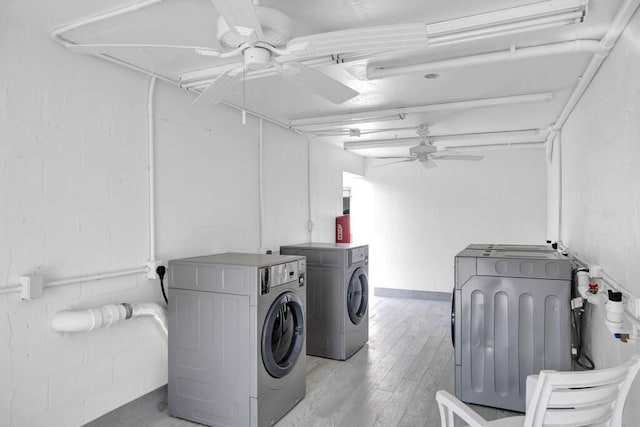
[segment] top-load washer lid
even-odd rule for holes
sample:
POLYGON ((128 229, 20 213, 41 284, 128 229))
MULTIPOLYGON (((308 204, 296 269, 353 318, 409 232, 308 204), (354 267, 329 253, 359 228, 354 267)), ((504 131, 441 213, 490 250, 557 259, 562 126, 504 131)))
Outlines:
POLYGON ((362 320, 366 314, 368 303, 368 278, 365 269, 362 267, 358 267, 351 276, 348 286, 347 293, 347 309, 350 320, 353 324, 358 325, 362 320))
POLYGON ((294 367, 302 352, 305 334, 304 327, 304 308, 301 300, 293 291, 286 291, 277 297, 268 310, 263 326, 261 341, 262 359, 266 370, 272 377, 281 378, 288 374, 294 367))

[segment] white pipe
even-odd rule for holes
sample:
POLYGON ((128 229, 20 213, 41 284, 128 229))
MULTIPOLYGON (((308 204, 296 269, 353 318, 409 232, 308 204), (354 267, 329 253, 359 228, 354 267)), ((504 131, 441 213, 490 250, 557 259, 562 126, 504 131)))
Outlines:
MULTIPOLYGON (((594 54, 565 106, 558 117, 547 139, 547 145, 552 146, 554 140, 566 122, 568 118, 587 89, 601 66, 614 46, 628 23, 640 5, 640 0, 626 0, 624 4, 619 9, 611 25, 599 43, 600 47, 599 51, 594 54)), ((562 216, 562 148, 560 144, 558 148, 559 174, 559 181, 558 236, 561 241, 563 237, 562 216)))
POLYGON ((115 9, 111 11, 80 20, 73 23, 64 25, 57 28, 52 32, 52 36, 57 39, 61 38, 62 34, 82 26, 119 16, 128 13, 162 2, 164 0, 146 0, 115 9))
POLYGON ((121 304, 108 304, 100 307, 82 310, 72 311, 71 310, 58 312, 53 318, 51 322, 52 328, 59 332, 70 332, 91 331, 98 328, 107 327, 127 318, 127 310, 125 306, 121 304))
POLYGON ((559 132, 556 139, 558 144, 557 148, 558 162, 558 227, 558 239, 561 240, 563 239, 563 178, 562 155, 562 140, 561 135, 559 132))
POLYGON ((43 287, 52 287, 72 284, 86 282, 95 281, 104 279, 120 277, 144 273, 148 270, 145 267, 109 272, 85 276, 79 276, 66 279, 59 280, 48 282, 43 287))
POLYGON ((6 294, 10 293, 19 292, 21 291, 21 286, 17 285, 19 286, 13 286, 7 287, 0 289, 0 294, 6 294))
POLYGON ((94 308, 79 310, 69 310, 58 312, 53 318, 51 322, 52 329, 59 332, 85 332, 104 327, 109 327, 118 322, 138 317, 150 317, 156 321, 166 337, 168 332, 167 325, 166 309, 155 303, 137 303, 133 304, 123 303, 121 304, 109 304, 94 308))
POLYGON ((166 336, 168 335, 168 329, 167 314, 166 309, 158 304, 154 303, 137 303, 132 305, 132 317, 149 317, 153 318, 166 336))
POLYGON ((382 120, 395 120, 404 119, 407 114, 460 110, 505 105, 534 102, 546 102, 553 99, 553 92, 543 92, 520 95, 478 99, 432 104, 420 106, 406 107, 381 110, 373 110, 327 116, 298 119, 290 121, 290 127, 302 130, 302 128, 309 128, 313 129, 319 126, 342 126, 363 121, 382 120))
POLYGON ((311 181, 311 139, 307 136, 307 185, 308 189, 307 193, 308 203, 308 221, 307 225, 308 233, 308 241, 312 242, 313 231, 312 210, 312 203, 311 192, 312 188, 311 181))
POLYGON ((493 150, 516 149, 521 149, 544 148, 544 141, 540 141, 536 142, 532 142, 512 143, 508 142, 504 143, 484 144, 478 144, 462 146, 444 146, 443 149, 445 150, 462 151, 478 151, 493 150))
POLYGON ((554 126, 558 129, 562 127, 588 87, 602 64, 620 36, 625 27, 640 5, 640 0, 626 0, 624 4, 619 9, 611 25, 603 37, 600 42, 600 51, 593 56, 587 67, 581 77, 569 100, 560 114, 554 126))
POLYGON ((450 68, 471 66, 515 60, 535 58, 543 56, 556 55, 574 53, 595 53, 601 50, 600 42, 593 40, 576 40, 572 41, 520 48, 513 46, 510 50, 466 56, 419 64, 405 66, 391 67, 385 67, 380 64, 371 63, 367 65, 366 75, 368 79, 377 79, 392 76, 415 73, 424 73, 435 72, 450 68))
POLYGON ((263 245, 264 244, 263 231, 264 207, 264 174, 263 141, 263 119, 259 118, 259 123, 259 189, 258 197, 259 207, 259 252, 261 252, 265 249, 263 245))
MULTIPOLYGON (((146 267, 138 268, 102 273, 86 276, 79 276, 47 282, 42 286, 46 288, 67 285, 101 280, 106 279, 146 273, 147 271, 146 267)), ((5 294, 17 292, 20 292, 22 288, 20 285, 16 285, 0 289, 0 294, 5 294)))
MULTIPOLYGON (((63 36, 64 33, 80 27, 131 12, 162 2, 163 0, 147 0, 108 12, 80 20, 73 23, 64 25, 57 28, 52 31, 51 36, 59 43, 64 46, 73 45, 77 44, 63 36)), ((180 82, 155 72, 106 54, 94 54, 94 56, 104 59, 108 61, 159 79, 172 84, 181 88, 180 82)), ((228 102, 222 101, 221 104, 239 111, 244 111, 258 118, 261 118, 280 127, 287 129, 295 133, 300 133, 288 125, 271 118, 265 115, 249 110, 228 102)))
POLYGON ((147 103, 148 138, 148 152, 149 196, 149 261, 155 261, 155 220, 156 218, 155 207, 155 143, 154 126, 153 103, 156 81, 156 77, 152 76, 149 83, 147 103))
MULTIPOLYGON (((518 145, 522 143, 543 143, 546 136, 545 131, 541 129, 528 129, 524 130, 505 131, 485 132, 481 132, 462 134, 430 134, 428 139, 436 145, 453 144, 464 147, 469 145, 478 146, 483 146, 499 144, 503 145, 506 144, 518 145)), ((394 147, 403 147, 417 144, 420 138, 414 137, 408 138, 400 138, 356 141, 346 141, 342 144, 346 151, 364 149, 394 147)))

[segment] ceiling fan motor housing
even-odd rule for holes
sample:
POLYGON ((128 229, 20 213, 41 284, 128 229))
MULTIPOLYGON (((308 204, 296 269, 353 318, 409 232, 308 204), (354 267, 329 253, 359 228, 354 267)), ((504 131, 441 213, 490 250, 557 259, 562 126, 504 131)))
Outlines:
MULTIPOLYGON (((275 9, 262 6, 255 6, 256 15, 261 25, 264 37, 261 41, 276 47, 283 47, 292 38, 295 27, 293 22, 289 16, 275 9)), ((218 41, 222 47, 229 49, 234 49, 247 42, 246 38, 231 30, 223 17, 219 17, 217 23, 217 31, 218 41)))
POLYGON ((259 70, 266 68, 269 64, 271 56, 271 52, 267 48, 255 46, 246 48, 243 52, 244 59, 244 63, 248 71, 252 71, 259 70))
POLYGON ((415 146, 410 148, 410 155, 413 156, 421 156, 421 155, 425 156, 433 153, 437 151, 437 147, 430 145, 425 144, 421 144, 417 146, 415 146))

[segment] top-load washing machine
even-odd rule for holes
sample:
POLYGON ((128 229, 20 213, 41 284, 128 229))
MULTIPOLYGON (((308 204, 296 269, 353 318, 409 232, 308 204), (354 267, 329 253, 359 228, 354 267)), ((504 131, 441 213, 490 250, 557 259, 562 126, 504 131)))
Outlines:
POLYGON ((457 397, 466 402, 524 412, 526 392, 526 377, 543 369, 571 370, 571 312, 570 306, 572 269, 571 260, 546 246, 504 245, 471 245, 455 256, 455 283, 452 314, 452 335, 454 340, 455 374, 455 390, 457 397))
POLYGON ((307 258, 307 354, 341 360, 346 360, 368 342, 368 301, 369 297, 368 274, 368 245, 323 243, 311 243, 281 246, 280 253, 287 255, 301 255, 307 258))
POLYGON ((305 396, 306 380, 305 276, 306 266, 304 257, 234 253, 214 255, 169 261, 168 357, 168 399, 170 415, 213 426, 263 427, 272 425, 281 418, 305 396))

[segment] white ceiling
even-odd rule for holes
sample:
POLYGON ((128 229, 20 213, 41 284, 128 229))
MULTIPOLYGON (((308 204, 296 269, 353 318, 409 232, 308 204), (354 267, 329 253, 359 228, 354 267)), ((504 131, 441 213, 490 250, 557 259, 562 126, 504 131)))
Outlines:
MULTIPOLYGON (((591 57, 590 53, 575 53, 437 70, 438 78, 425 80, 423 72, 368 80, 365 71, 368 62, 386 66, 410 65, 457 57, 571 40, 600 40, 621 4, 622 0, 590 0, 585 22, 568 26, 411 51, 400 51, 360 61, 322 66, 317 69, 358 91, 359 95, 341 104, 337 105, 278 75, 263 77, 236 84, 224 98, 226 102, 249 109, 288 126, 290 120, 347 113, 538 93, 552 92, 552 100, 489 107, 410 114, 403 120, 372 122, 348 126, 364 130, 393 129, 387 132, 369 134, 358 137, 315 135, 320 139, 340 145, 345 141, 413 137, 417 126, 427 124, 434 134, 458 134, 529 129, 545 129, 556 120, 591 57)), ((285 12, 295 23, 294 37, 366 26, 420 22, 428 24, 538 2, 542 0, 321 0, 262 0, 260 4, 285 12)), ((220 49, 216 33, 217 12, 210 0, 165 0, 159 3, 122 16, 86 25, 66 33, 64 37, 75 43, 120 43, 188 45, 220 49)), ((237 60, 201 56, 186 50, 136 48, 127 50, 103 51, 118 59, 177 81, 180 74, 224 64, 237 60)), ((60 26, 115 8, 111 1, 92 1, 93 8, 84 2, 77 2, 77 15, 68 10, 60 26)), ((395 149, 369 149, 355 152, 366 156, 407 154, 405 142, 395 149)))

